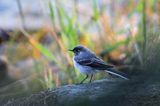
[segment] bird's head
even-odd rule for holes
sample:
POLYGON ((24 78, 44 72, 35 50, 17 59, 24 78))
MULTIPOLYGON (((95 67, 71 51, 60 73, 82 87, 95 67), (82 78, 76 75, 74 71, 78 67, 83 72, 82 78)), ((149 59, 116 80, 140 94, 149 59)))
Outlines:
POLYGON ((87 51, 87 50, 84 46, 80 45, 77 46, 72 49, 70 49, 68 50, 74 52, 75 55, 78 55, 83 52, 87 51))

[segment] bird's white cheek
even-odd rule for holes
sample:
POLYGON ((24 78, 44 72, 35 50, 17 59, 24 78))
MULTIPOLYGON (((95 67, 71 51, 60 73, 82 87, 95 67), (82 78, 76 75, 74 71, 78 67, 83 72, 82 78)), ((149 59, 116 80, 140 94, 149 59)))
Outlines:
POLYGON ((72 58, 74 66, 77 68, 77 65, 74 59, 74 57, 72 58))

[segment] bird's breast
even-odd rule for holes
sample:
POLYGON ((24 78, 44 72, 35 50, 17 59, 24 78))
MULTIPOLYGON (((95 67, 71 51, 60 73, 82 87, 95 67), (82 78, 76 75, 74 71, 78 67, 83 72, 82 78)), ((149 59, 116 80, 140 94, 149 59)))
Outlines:
POLYGON ((74 59, 73 57, 73 62, 75 67, 80 73, 87 74, 92 74, 96 73, 96 70, 95 70, 88 66, 83 66, 78 63, 74 60, 74 59))

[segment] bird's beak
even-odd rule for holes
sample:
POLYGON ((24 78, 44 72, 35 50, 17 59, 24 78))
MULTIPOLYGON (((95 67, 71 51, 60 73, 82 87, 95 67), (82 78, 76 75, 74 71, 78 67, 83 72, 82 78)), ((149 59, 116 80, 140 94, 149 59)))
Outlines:
POLYGON ((73 49, 69 49, 67 50, 73 52, 73 49))

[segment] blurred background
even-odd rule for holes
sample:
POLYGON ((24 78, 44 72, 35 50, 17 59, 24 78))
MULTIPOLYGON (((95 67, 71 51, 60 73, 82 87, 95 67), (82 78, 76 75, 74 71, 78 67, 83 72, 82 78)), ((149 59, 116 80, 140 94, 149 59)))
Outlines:
MULTIPOLYGON (((149 49, 152 47, 158 47, 159 43, 160 37, 159 38, 160 12, 160 0, 0 0, 0 77, 0 96, 9 96, 24 95, 34 93, 46 89, 54 88, 63 85, 77 83, 81 81, 85 76, 81 75, 73 66, 72 59, 73 54, 67 50, 79 44, 84 45, 94 51, 94 52, 108 63, 117 66, 118 69, 126 72, 135 66, 138 68, 142 68, 149 57, 155 54, 150 52, 156 49, 149 49)), ((108 74, 100 73, 93 78, 96 80, 108 77, 108 74)))

